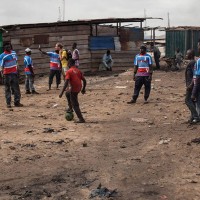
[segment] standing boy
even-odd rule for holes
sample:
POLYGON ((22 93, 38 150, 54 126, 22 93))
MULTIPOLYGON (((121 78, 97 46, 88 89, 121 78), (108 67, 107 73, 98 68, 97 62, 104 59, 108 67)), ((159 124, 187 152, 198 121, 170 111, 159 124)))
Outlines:
POLYGON ((139 93, 143 85, 145 86, 144 99, 144 103, 148 103, 148 101, 147 101, 150 94, 151 87, 152 73, 153 73, 152 66, 152 57, 148 54, 146 52, 146 46, 142 45, 140 48, 140 54, 137 54, 134 60, 134 70, 133 79, 135 82, 134 94, 133 95, 131 101, 130 101, 126 103, 131 104, 136 103, 136 101, 139 95, 139 93))
POLYGON ((57 46, 61 49, 59 51, 59 55, 62 66, 62 72, 63 78, 65 81, 65 77, 67 69, 68 64, 66 63, 68 63, 67 52, 63 47, 63 45, 59 43, 57 43, 57 46))
POLYGON ((72 48, 73 50, 72 55, 72 59, 76 60, 75 61, 75 65, 78 69, 79 65, 79 60, 80 56, 79 51, 77 48, 77 43, 73 43, 72 48))
POLYGON ((192 90, 192 100, 196 102, 197 113, 198 113, 200 119, 200 57, 196 62, 194 66, 194 70, 193 77, 194 86, 192 90))
POLYGON ((79 119, 80 120, 76 122, 79 123, 84 123, 85 121, 83 117, 79 106, 78 97, 79 92, 81 91, 82 94, 85 94, 86 81, 82 73, 75 65, 75 60, 71 59, 68 62, 69 69, 66 73, 65 83, 61 92, 59 96, 61 98, 64 92, 70 83, 70 87, 71 87, 69 91, 66 91, 66 95, 69 107, 67 111, 70 112, 71 112, 74 110, 76 114, 79 119), (83 88, 82 85, 82 80, 83 82, 83 88))
POLYGON ((12 53, 11 44, 9 43, 5 43, 4 46, 4 51, 0 56, 0 66, 3 71, 3 73, 5 80, 5 94, 7 106, 9 108, 11 108, 11 88, 13 89, 14 95, 14 104, 16 107, 20 107, 24 105, 20 103, 20 101, 21 97, 19 85, 17 67, 17 61, 15 57, 12 53))
POLYGON ((191 116, 189 120, 189 123, 194 123, 192 124, 199 122, 199 117, 196 108, 194 100, 192 99, 193 83, 193 75, 194 71, 195 61, 194 56, 195 58, 195 54, 194 50, 189 49, 187 52, 186 56, 190 61, 187 66, 185 71, 186 89, 186 93, 185 102, 187 106, 191 113, 191 116))
POLYGON ((178 47, 175 53, 175 64, 176 70, 179 70, 181 68, 181 64, 183 61, 183 54, 181 53, 179 48, 178 47))
POLYGON ((152 42, 151 47, 153 51, 154 58, 156 66, 156 69, 160 69, 160 62, 159 64, 160 60, 161 53, 158 47, 154 45, 154 42, 153 44, 152 42))
POLYGON ((31 50, 32 49, 29 48, 25 49, 26 56, 25 54, 24 58, 24 69, 26 78, 25 80, 25 84, 26 94, 39 94, 39 93, 35 91, 34 83, 34 79, 35 75, 33 69, 33 64, 31 56, 31 50))
POLYGON ((51 90, 51 84, 52 86, 54 76, 56 75, 56 86, 57 90, 61 81, 61 64, 59 54, 60 48, 58 44, 56 44, 55 48, 55 52, 46 52, 42 51, 41 47, 39 45, 39 50, 44 54, 49 56, 50 58, 50 66, 49 83, 49 87, 47 91, 51 90))

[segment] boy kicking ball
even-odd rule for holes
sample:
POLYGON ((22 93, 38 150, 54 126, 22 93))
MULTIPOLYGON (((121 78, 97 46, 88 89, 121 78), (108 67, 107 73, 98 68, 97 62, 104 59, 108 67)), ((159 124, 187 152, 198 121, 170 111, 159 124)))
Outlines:
POLYGON ((65 81, 63 88, 59 96, 60 98, 62 97, 64 92, 66 91, 66 95, 68 103, 69 109, 68 107, 67 112, 73 112, 73 110, 74 110, 79 120, 78 119, 77 123, 85 123, 85 121, 82 115, 81 111, 79 107, 78 96, 79 92, 80 92, 85 95, 86 80, 83 75, 81 71, 75 66, 75 61, 74 59, 70 59, 69 61, 68 59, 68 64, 69 70, 66 72, 65 81), (65 91, 67 89, 70 84, 70 90, 65 91), (83 81, 83 85, 82 87, 82 83, 83 81))

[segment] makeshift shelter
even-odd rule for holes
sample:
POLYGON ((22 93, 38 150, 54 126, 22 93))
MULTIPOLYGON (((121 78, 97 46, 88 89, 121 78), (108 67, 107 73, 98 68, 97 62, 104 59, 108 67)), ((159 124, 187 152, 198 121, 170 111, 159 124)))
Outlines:
POLYGON ((194 27, 182 26, 184 27, 179 27, 167 28, 166 31, 166 57, 173 57, 175 54, 176 49, 179 48, 182 54, 185 55, 186 55, 186 51, 189 49, 194 49, 197 56, 198 54, 197 44, 200 37, 200 27, 194 27))
POLYGON ((144 39, 144 32, 142 26, 142 22, 147 18, 111 18, 107 19, 99 19, 87 20, 69 21, 50 23, 29 24, 13 25, 3 26, 2 29, 4 30, 0 36, 0 41, 10 41, 14 49, 17 53, 20 66, 23 66, 24 49, 28 47, 32 49, 32 58, 34 63, 36 74, 43 74, 49 72, 49 58, 38 51, 38 47, 40 44, 44 51, 53 51, 56 43, 59 42, 63 44, 65 49, 71 49, 72 44, 76 41, 80 54, 80 69, 84 71, 97 71, 103 55, 107 49, 110 49, 114 61, 113 70, 123 70, 127 69, 133 65, 133 59, 144 39), (126 27, 129 22, 132 27, 126 27), (137 23, 135 27, 132 23, 137 23))

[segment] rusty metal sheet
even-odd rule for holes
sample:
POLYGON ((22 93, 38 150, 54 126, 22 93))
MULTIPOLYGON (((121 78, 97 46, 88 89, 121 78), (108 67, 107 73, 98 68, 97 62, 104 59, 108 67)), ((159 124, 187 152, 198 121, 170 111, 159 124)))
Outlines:
POLYGON ((20 42, 21 46, 26 47, 30 47, 33 43, 33 38, 31 37, 22 37, 24 38, 20 38, 20 42))
POLYGON ((121 42, 121 50, 124 51, 129 50, 129 46, 128 42, 121 42))
POLYGON ((121 27, 119 33, 120 31, 120 41, 121 43, 128 42, 129 41, 130 33, 129 29, 123 29, 121 27))
POLYGON ((34 44, 49 44, 49 35, 35 35, 34 38, 34 44))

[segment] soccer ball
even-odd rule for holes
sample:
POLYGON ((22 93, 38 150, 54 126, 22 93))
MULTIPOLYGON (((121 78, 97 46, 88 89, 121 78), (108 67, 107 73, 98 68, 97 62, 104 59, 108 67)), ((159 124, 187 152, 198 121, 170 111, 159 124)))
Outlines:
POLYGON ((66 112, 65 117, 66 120, 69 121, 73 120, 74 119, 74 115, 73 112, 66 112))

